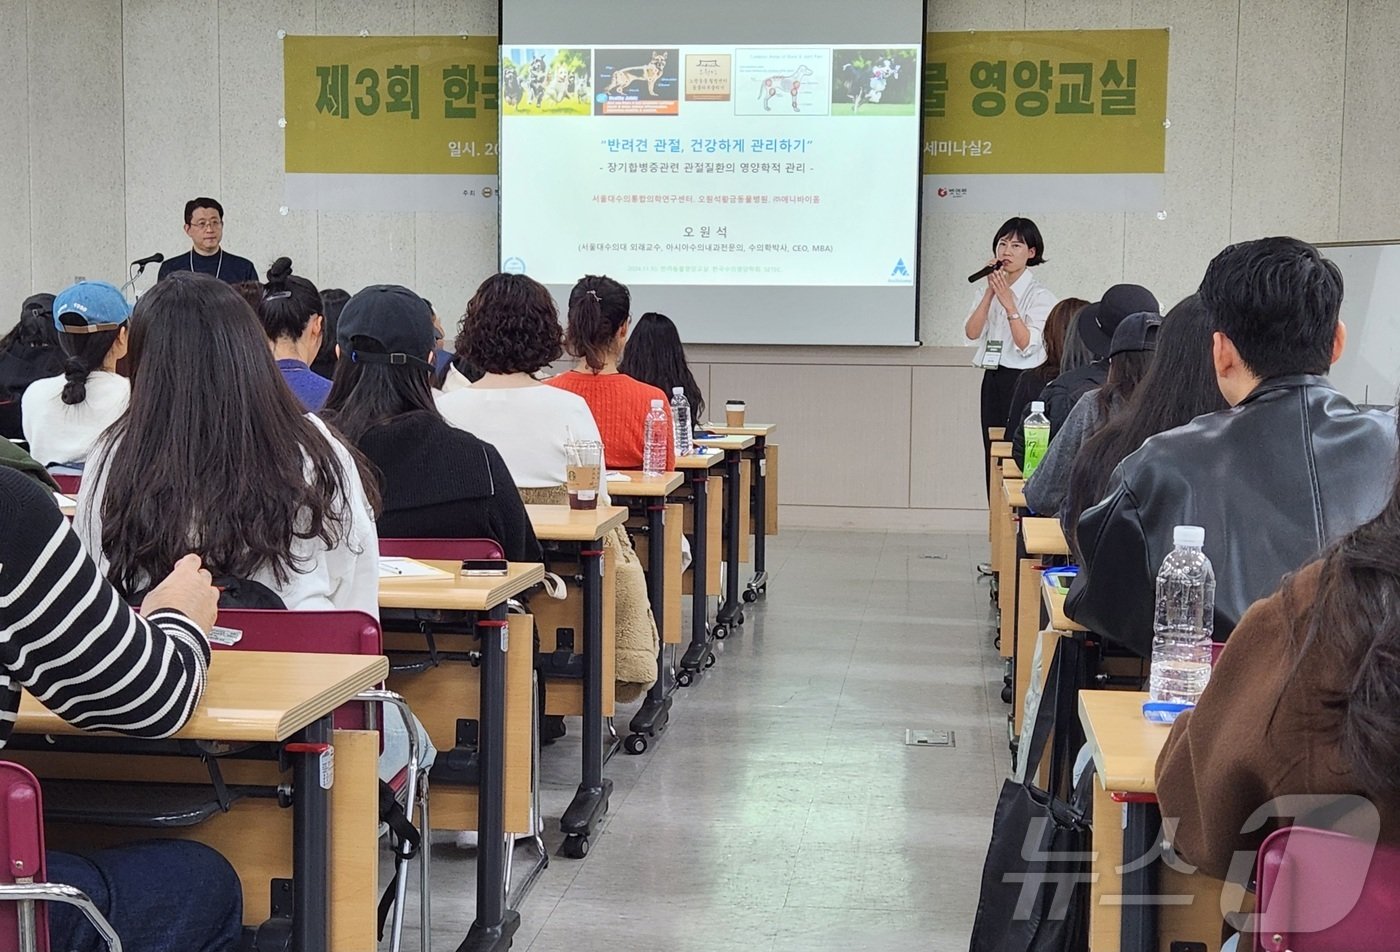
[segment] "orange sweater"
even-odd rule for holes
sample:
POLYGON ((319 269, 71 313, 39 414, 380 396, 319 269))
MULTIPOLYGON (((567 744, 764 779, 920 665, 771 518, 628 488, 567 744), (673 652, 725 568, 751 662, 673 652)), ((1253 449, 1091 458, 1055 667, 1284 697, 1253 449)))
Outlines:
POLYGON ((673 470, 675 463, 673 433, 670 423, 669 402, 661 390, 623 374, 592 374, 572 370, 544 381, 549 385, 575 393, 584 399, 595 418, 604 446, 605 466, 611 470, 638 470, 642 468, 645 436, 645 418, 650 408, 650 401, 660 399, 666 414, 667 470, 673 470))

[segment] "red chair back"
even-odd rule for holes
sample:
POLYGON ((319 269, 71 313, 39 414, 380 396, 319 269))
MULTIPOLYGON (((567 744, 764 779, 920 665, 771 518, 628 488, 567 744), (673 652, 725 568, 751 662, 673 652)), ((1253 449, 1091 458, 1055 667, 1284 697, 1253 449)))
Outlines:
POLYGON ((408 558, 424 561, 461 561, 469 559, 505 559, 503 547, 496 541, 488 539, 419 538, 379 538, 380 556, 408 558))
POLYGON ((1211 662, 1212 666, 1218 663, 1220 655, 1225 646, 1224 643, 1218 642, 1213 642, 1211 646, 1211 662))
POLYGON ((79 492, 82 476, 75 474, 61 474, 52 472, 49 474, 59 487, 59 491, 67 495, 74 496, 79 492))
MULTIPOLYGON (((382 655, 382 637, 379 622, 367 613, 355 611, 303 611, 260 609, 220 609, 216 625, 241 632, 239 641, 233 646, 212 645, 215 649, 365 655, 382 655)), ((335 728, 345 730, 364 730, 366 723, 362 704, 351 704, 340 707, 335 713, 335 728)))
MULTIPOLYGON (((0 761, 0 867, 0 884, 11 885, 21 879, 45 882, 42 798, 39 783, 31 772, 18 764, 0 761)), ((19 952, 18 926, 19 905, 14 902, 0 902, 0 952, 19 952)), ((35 917, 38 934, 38 949, 48 950, 47 920, 40 905, 35 917)))
POLYGON ((1264 952, 1394 952, 1400 932, 1400 848, 1385 846, 1373 847, 1344 833, 1290 826, 1272 833, 1265 841, 1257 856, 1257 926, 1255 950, 1264 952))

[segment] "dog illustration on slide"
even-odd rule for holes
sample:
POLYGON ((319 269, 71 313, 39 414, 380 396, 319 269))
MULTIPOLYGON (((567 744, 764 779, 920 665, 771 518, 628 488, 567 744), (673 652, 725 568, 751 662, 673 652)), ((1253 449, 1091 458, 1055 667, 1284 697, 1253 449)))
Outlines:
POLYGON ((656 85, 664 73, 668 56, 667 51, 653 51, 651 60, 645 65, 641 66, 617 69, 612 74, 604 93, 611 95, 625 95, 630 87, 638 81, 644 81, 647 85, 647 95, 654 98, 657 94, 656 85))
POLYGON ((791 105, 794 112, 799 112, 798 93, 804 80, 812 76, 813 72, 807 65, 800 65, 791 74, 768 76, 760 83, 759 96, 765 111, 771 111, 770 100, 782 91, 788 92, 791 97, 791 105))

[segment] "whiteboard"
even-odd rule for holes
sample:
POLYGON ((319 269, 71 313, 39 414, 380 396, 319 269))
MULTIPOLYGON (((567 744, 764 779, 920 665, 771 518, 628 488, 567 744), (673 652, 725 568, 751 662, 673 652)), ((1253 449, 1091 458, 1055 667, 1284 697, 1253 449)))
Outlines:
POLYGON ((1344 298, 1340 314, 1348 333, 1342 358, 1331 369, 1330 377, 1334 385, 1354 403, 1389 407, 1395 405, 1400 386, 1400 241, 1385 242, 1318 244, 1323 254, 1338 265, 1344 277, 1344 298))

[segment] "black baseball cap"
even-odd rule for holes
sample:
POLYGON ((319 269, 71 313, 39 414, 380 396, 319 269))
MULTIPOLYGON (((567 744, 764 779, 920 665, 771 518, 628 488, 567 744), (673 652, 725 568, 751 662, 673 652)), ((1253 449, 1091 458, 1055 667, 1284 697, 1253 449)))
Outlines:
POLYGON ((1152 293, 1145 288, 1134 284, 1119 284, 1111 287, 1106 291, 1100 301, 1092 303, 1083 308, 1076 319, 1080 338, 1098 360, 1109 357, 1115 331, 1125 318, 1132 314, 1147 312, 1155 313, 1159 311, 1159 305, 1152 293))
POLYGON ((424 358, 434 350, 436 341, 432 321, 432 311, 425 300, 409 289, 395 285, 372 285, 361 290, 347 301, 340 315, 336 329, 336 342, 355 362, 403 365, 420 365, 432 371, 432 365, 424 358), (358 338, 373 341, 380 349, 355 349, 351 343, 358 338))
POLYGON ((1119 324, 1113 335, 1109 354, 1110 358, 1122 353, 1150 351, 1155 351, 1157 344, 1157 338, 1163 317, 1155 312, 1139 312, 1128 316, 1119 324))

